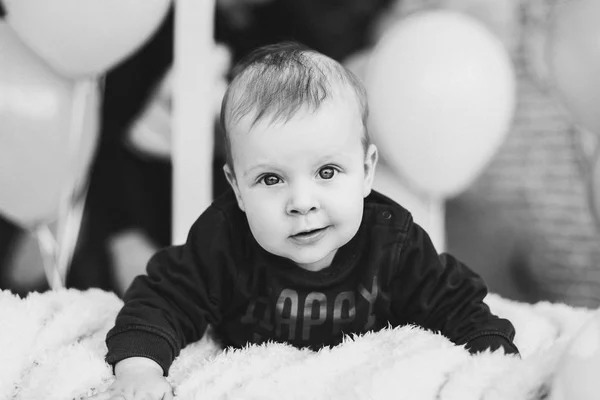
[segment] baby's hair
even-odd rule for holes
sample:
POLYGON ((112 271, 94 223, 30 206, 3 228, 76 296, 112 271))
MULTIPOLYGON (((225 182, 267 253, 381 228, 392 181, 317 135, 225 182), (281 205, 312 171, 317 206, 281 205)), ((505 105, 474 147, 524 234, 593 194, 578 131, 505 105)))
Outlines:
POLYGON ((238 122, 245 116, 253 114, 252 126, 267 117, 273 122, 287 122, 303 107, 307 107, 314 112, 327 99, 331 99, 334 95, 343 96, 339 89, 350 87, 355 93, 364 128, 364 132, 362 140, 365 151, 370 143, 367 127, 368 109, 366 91, 360 80, 349 70, 336 61, 300 44, 293 42, 284 42, 259 48, 240 61, 233 71, 233 79, 226 92, 222 102, 220 120, 225 137, 227 164, 233 169, 229 132, 229 126, 238 122))

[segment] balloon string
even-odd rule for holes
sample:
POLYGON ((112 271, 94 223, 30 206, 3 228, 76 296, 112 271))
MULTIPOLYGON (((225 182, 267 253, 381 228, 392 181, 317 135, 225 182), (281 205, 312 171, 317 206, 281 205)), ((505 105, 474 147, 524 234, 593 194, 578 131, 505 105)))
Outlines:
MULTIPOLYGON (((42 256, 46 278, 52 291, 66 287, 66 278, 75 250, 81 227, 88 186, 86 182, 87 176, 83 173, 83 179, 78 179, 76 175, 66 186, 60 201, 55 237, 48 225, 43 225, 37 228, 35 232, 42 256)), ((85 127, 86 110, 90 97, 94 94, 96 82, 90 79, 75 82, 72 105, 68 139, 68 154, 69 160, 76 160, 80 150, 81 140, 85 127)))
POLYGON ((445 199, 432 196, 429 196, 427 200, 428 210, 428 221, 430 228, 430 233, 433 242, 436 246, 436 250, 438 253, 442 253, 446 251, 446 238, 445 215, 445 199))
POLYGON ((57 244, 54 236, 47 225, 42 225, 36 228, 35 233, 42 258, 45 275, 48 283, 51 289, 55 290, 63 287, 62 280, 57 268, 55 268, 56 264, 56 256, 57 244))
MULTIPOLYGON (((66 189, 65 195, 62 200, 58 223, 59 251, 57 255, 57 268, 62 282, 66 285, 66 278, 74 253, 81 226, 87 191, 87 185, 83 185, 75 176, 66 189)), ((74 90, 72 116, 69 137, 69 151, 70 159, 75 160, 80 150, 81 140, 85 126, 86 107, 94 91, 95 80, 87 79, 76 82, 74 90)), ((86 174, 81 175, 85 180, 86 174)))
POLYGON ((588 171, 587 180, 588 185, 587 189, 588 195, 588 200, 593 216, 598 228, 600 229, 600 198, 596 198, 600 191, 600 140, 596 141, 591 160, 591 167, 588 171))
MULTIPOLYGON (((65 195, 62 200, 57 229, 59 237, 59 250, 57 260, 57 268, 60 274, 63 283, 66 283, 66 276, 73 257, 81 225, 87 190, 78 179, 77 175, 66 189, 65 195)), ((72 116, 69 137, 69 153, 70 159, 75 160, 80 150, 81 140, 85 126, 86 109, 91 96, 93 95, 95 82, 91 79, 87 79, 76 82, 74 90, 72 116)), ((85 180, 86 174, 82 174, 85 180)))
POLYGON ((600 185, 600 140, 595 135, 594 139, 593 148, 590 155, 584 143, 584 135, 594 135, 583 128, 578 127, 574 127, 569 131, 572 142, 574 146, 580 169, 583 175, 586 186, 587 201, 590 208, 593 219, 600 230, 600 198, 596 198, 600 192, 600 188, 597 187, 600 185))
POLYGON ((65 227, 61 229, 64 235, 59 237, 61 241, 57 241, 55 236, 52 232, 48 225, 41 225, 35 231, 35 233, 42 258, 45 273, 48 284, 52 290, 60 289, 65 287, 68 268, 71 262, 79 235, 87 192, 87 184, 78 198, 74 200, 72 205, 64 219, 59 219, 58 224, 65 227))

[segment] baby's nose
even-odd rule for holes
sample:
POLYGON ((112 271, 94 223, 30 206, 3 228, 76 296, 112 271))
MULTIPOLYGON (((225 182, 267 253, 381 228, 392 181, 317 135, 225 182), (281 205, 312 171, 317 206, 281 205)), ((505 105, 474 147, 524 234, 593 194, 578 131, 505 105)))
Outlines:
POLYGON ((320 206, 316 196, 311 189, 304 185, 303 187, 293 191, 290 196, 286 208, 286 212, 290 215, 305 215, 311 212, 318 210, 320 206))

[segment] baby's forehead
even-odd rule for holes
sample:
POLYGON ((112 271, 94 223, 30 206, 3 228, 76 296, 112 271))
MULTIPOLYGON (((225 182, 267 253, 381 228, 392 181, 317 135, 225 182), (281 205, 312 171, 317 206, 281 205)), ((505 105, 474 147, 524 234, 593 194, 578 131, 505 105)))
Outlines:
POLYGON ((334 81, 323 97, 317 101, 303 101, 299 99, 292 101, 268 101, 271 99, 261 99, 260 94, 253 93, 243 86, 232 87, 229 96, 230 100, 225 105, 223 112, 228 126, 228 132, 233 126, 241 124, 245 125, 249 123, 253 125, 259 122, 278 123, 284 123, 294 118, 307 113, 315 113, 333 102, 343 105, 359 115, 362 113, 360 102, 355 92, 349 83, 334 81))
POLYGON ((282 108, 262 109, 256 105, 253 105, 247 109, 245 113, 230 121, 228 128, 228 132, 244 133, 250 131, 258 125, 265 127, 275 128, 279 126, 285 125, 293 121, 309 119, 320 113, 330 113, 334 112, 339 113, 343 108, 346 119, 350 115, 356 116, 356 121, 362 124, 360 107, 358 101, 353 98, 351 94, 340 92, 327 98, 318 105, 307 103, 300 104, 296 107, 282 108))

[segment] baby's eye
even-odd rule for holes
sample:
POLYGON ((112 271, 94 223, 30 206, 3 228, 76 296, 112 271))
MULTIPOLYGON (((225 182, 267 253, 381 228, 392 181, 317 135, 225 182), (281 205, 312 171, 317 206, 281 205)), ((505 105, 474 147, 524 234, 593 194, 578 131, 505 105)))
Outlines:
POLYGON ((265 185, 270 186, 280 183, 281 179, 275 175, 271 174, 267 174, 269 175, 264 175, 260 180, 260 182, 264 183, 265 185))
POLYGON ((324 179, 328 180, 333 178, 337 172, 337 170, 335 168, 331 167, 324 167, 319 170, 319 176, 323 179, 324 179))

